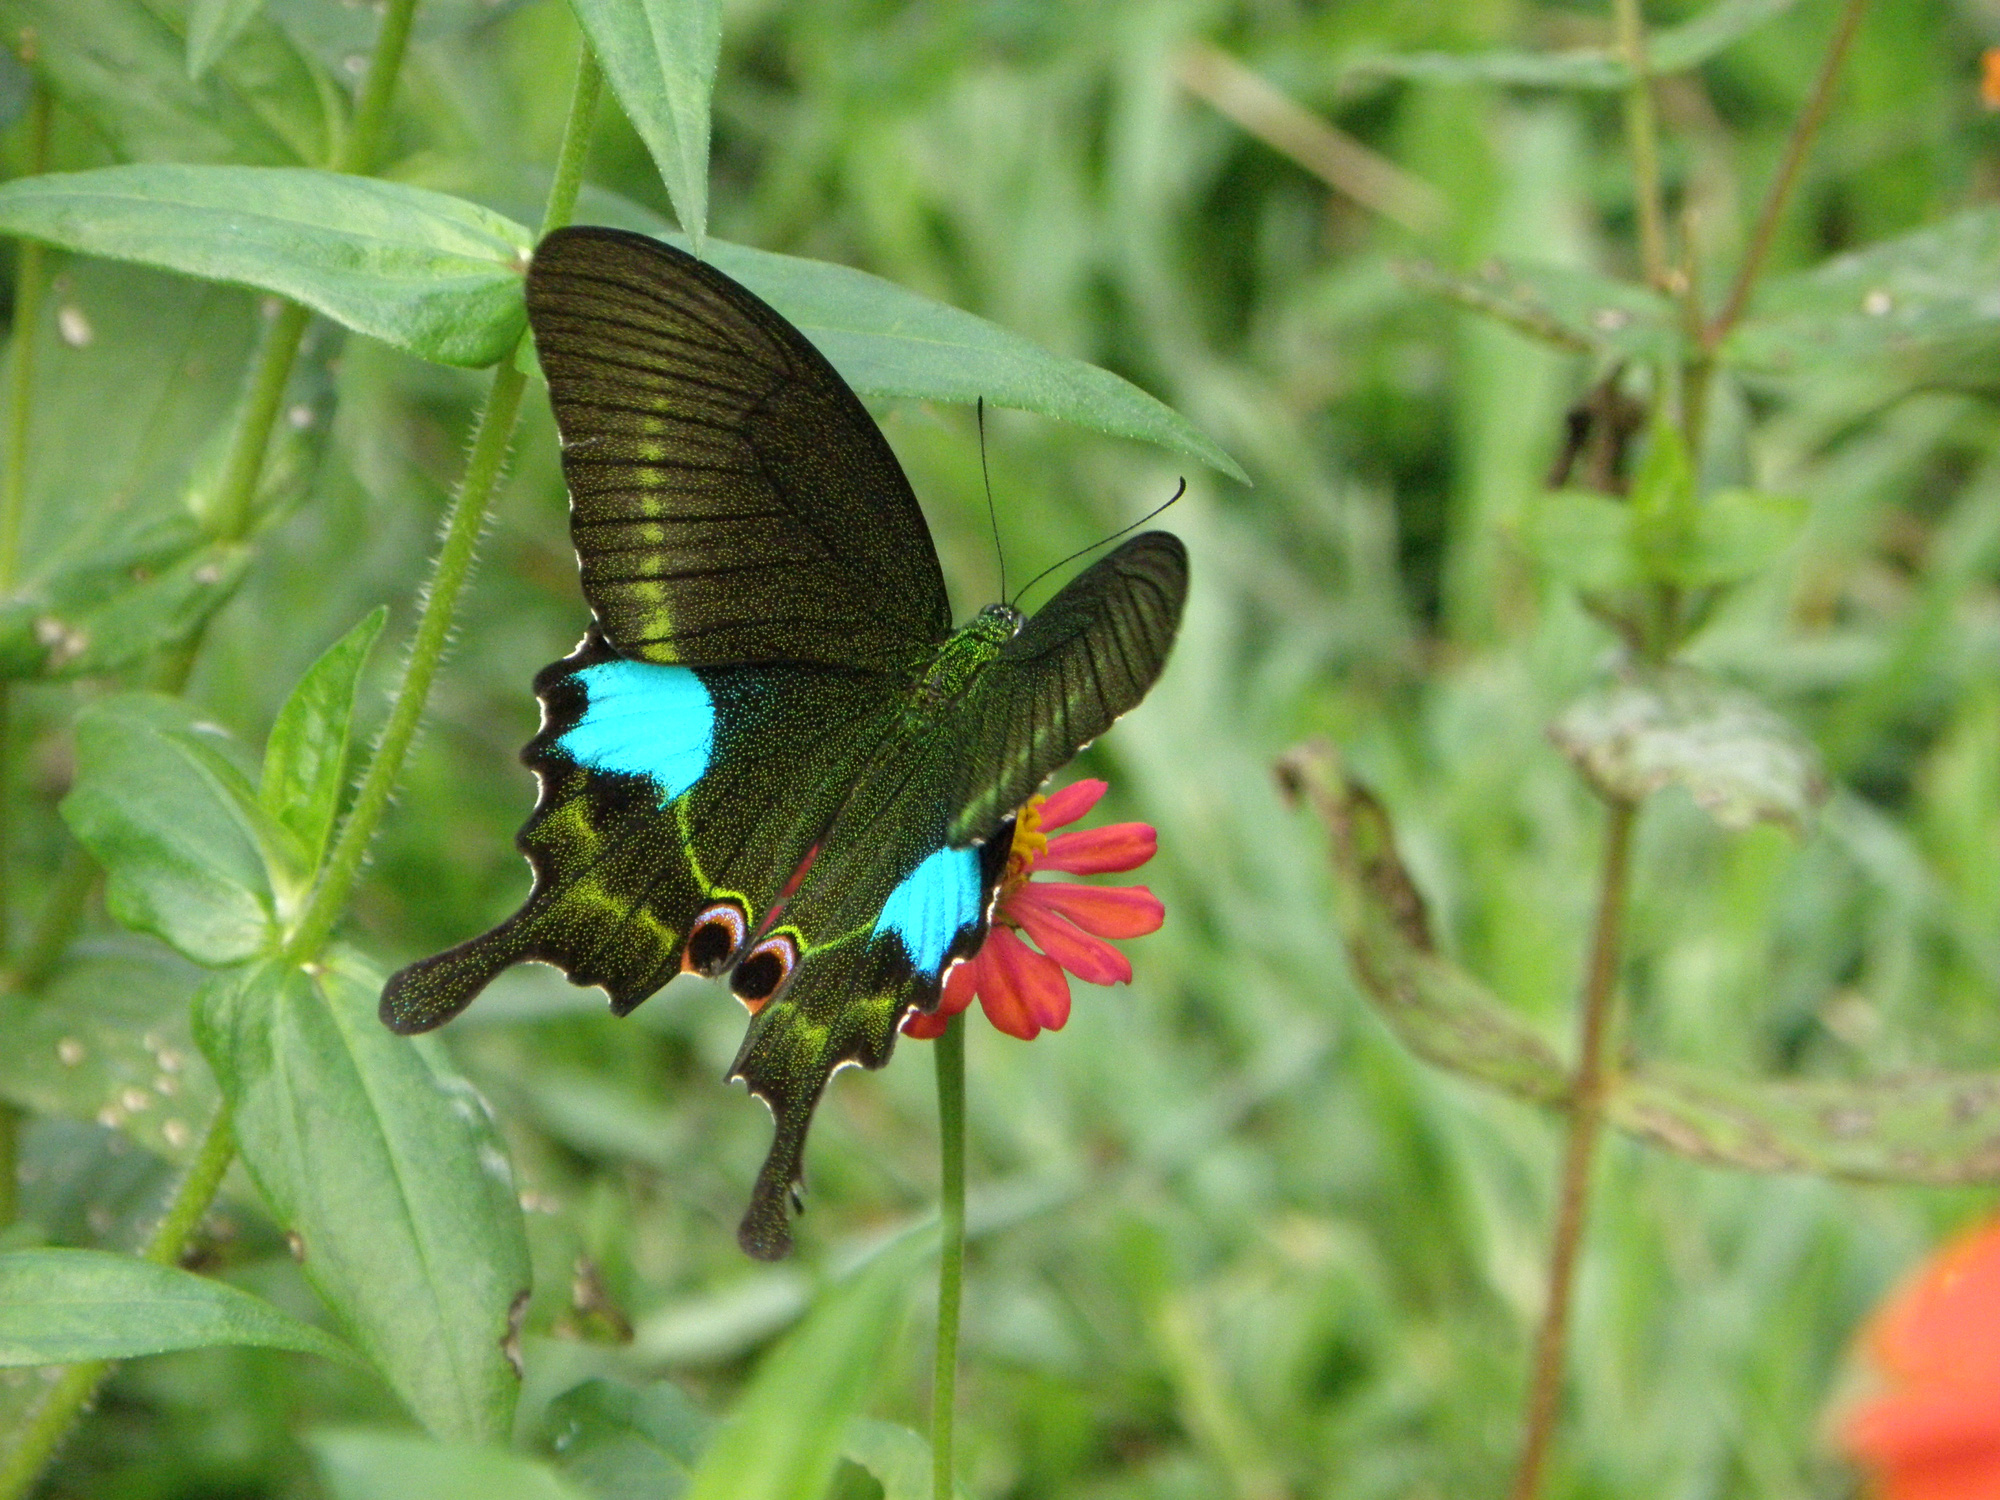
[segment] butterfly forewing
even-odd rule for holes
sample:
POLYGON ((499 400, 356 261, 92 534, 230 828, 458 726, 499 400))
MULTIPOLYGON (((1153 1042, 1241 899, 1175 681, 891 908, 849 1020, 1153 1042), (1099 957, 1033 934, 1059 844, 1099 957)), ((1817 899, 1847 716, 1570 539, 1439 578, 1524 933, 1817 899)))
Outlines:
POLYGON ((703 263, 643 235, 575 228, 550 235, 537 250, 527 282, 528 312, 561 434, 584 589, 606 637, 620 651, 649 661, 697 664, 795 662, 901 671, 950 631, 949 605, 925 520, 891 451, 859 400, 808 341, 759 299, 703 263))
POLYGON ((1185 547, 1171 533, 1151 532, 1135 537, 1071 581, 1031 618, 971 686, 952 721, 950 802, 955 810, 948 837, 958 845, 980 840, 1034 792, 1046 778, 1141 700, 1161 672, 1177 631, 1189 580, 1185 547))

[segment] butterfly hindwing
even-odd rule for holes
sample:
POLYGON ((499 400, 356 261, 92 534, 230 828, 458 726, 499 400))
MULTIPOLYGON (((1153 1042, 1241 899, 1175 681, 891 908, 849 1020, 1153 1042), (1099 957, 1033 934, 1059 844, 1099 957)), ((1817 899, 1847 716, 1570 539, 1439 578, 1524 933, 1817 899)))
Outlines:
POLYGON ((632 661, 593 633, 572 656, 547 668, 535 679, 545 723, 522 755, 540 778, 541 797, 517 840, 535 872, 533 888, 520 910, 485 935, 398 973, 384 990, 383 1017, 398 1032, 429 1030, 462 1009, 502 968, 527 959, 553 963, 578 984, 602 986, 623 1015, 685 968, 716 973, 745 948, 846 798, 847 780, 860 772, 894 712, 893 684, 880 678, 795 668, 701 668, 632 661), (689 936, 707 912, 739 928, 727 948, 684 964, 689 936))
POLYGON ((569 229, 552 234, 538 247, 527 278, 528 310, 561 435, 584 591, 609 642, 626 655, 657 662, 735 664, 791 662, 900 671, 950 631, 949 605, 926 523, 895 457, 858 398, 807 339, 749 291, 700 261, 644 236, 603 229, 569 229))

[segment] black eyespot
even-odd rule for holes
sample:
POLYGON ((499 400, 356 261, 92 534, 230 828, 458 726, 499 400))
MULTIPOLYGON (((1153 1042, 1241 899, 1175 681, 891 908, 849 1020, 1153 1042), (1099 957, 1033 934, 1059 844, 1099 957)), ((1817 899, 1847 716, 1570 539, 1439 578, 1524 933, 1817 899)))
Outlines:
POLYGON ((742 910, 732 903, 718 903, 700 913, 688 937, 682 960, 682 970, 707 977, 722 972, 741 945, 746 934, 747 922, 742 910))
POLYGON ((781 935, 762 942, 738 964, 731 982, 732 993, 754 1011, 777 992, 789 976, 796 962, 796 948, 790 937, 781 935))

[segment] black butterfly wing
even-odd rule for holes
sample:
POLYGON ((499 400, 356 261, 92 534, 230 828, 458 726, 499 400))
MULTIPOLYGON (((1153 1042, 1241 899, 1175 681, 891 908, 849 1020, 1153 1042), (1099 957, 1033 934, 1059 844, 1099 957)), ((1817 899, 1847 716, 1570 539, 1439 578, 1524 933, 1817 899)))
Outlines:
POLYGON ((1188 584, 1187 554, 1179 539, 1161 531, 1135 537, 1077 576, 1032 617, 977 678, 953 714, 949 727, 957 752, 953 759, 951 843, 962 845, 982 840, 1057 770, 1142 699, 1162 670, 1178 629, 1188 584))
POLYGON ((558 423, 584 591, 610 644, 624 654, 653 662, 693 664, 792 662, 901 671, 950 631, 950 608, 926 523, 899 465, 860 400, 805 337, 752 293, 698 260, 645 236, 601 228, 569 228, 550 234, 538 248, 527 276, 527 308, 558 423))
POLYGON ((1188 578, 1185 548, 1169 533, 1147 533, 1128 542, 1070 583, 974 673, 965 692, 921 732, 898 736, 859 781, 825 842, 827 850, 786 908, 785 919, 820 940, 804 947, 791 985, 758 1013, 733 1070, 773 1111, 776 1135, 738 1238, 753 1255, 778 1256, 789 1246, 788 1202, 798 1194, 805 1131, 830 1073, 845 1064, 881 1067, 907 1014, 935 1008, 946 969, 981 945, 1011 843, 1012 816, 1049 774, 1141 700, 1164 666, 1184 605, 1188 578), (868 851, 865 866, 848 852, 868 851))
POLYGON ((516 840, 534 870, 532 892, 518 911, 487 933, 398 972, 383 990, 382 1017, 397 1032, 426 1031, 451 1018, 506 966, 529 959, 557 965, 575 984, 601 986, 623 1015, 681 972, 720 973, 769 919, 896 720, 901 684, 879 676, 807 667, 694 668, 623 658, 593 631, 576 653, 537 675, 544 725, 522 753, 541 785, 537 806, 516 840))

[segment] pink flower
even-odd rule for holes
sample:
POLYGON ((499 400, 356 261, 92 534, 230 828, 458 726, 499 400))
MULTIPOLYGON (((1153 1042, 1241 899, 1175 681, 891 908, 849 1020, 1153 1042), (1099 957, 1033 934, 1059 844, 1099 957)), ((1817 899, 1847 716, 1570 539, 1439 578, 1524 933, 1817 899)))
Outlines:
POLYGON ((1127 871, 1146 863, 1157 850, 1157 833, 1149 824, 1130 822, 1048 837, 1045 831, 1076 822, 1092 808, 1108 788, 1102 780, 1084 780, 1046 797, 1035 795, 1019 810, 992 927, 978 953, 949 970, 936 1012, 911 1014, 902 1027, 909 1036, 928 1039, 943 1035, 950 1018, 967 1008, 976 994, 988 1018, 1000 1031, 1030 1041, 1043 1029, 1061 1029, 1070 1014, 1069 974, 1094 984, 1128 983, 1133 975, 1128 959, 1102 939, 1136 937, 1157 930, 1164 920, 1164 905, 1144 886, 1092 886, 1069 882, 1030 883, 1037 870, 1090 874, 1127 871), (1040 953, 1023 941, 1023 934, 1040 946, 1040 953))
POLYGON ((1841 1427, 1842 1445, 1873 1472, 1880 1500, 1990 1500, 2000 1493, 2000 1221, 1994 1221, 1946 1246, 1876 1313, 1865 1338, 1873 1361, 1888 1379, 1889 1390, 1848 1413, 1841 1427))

